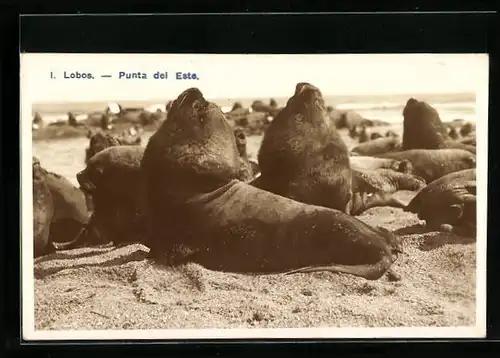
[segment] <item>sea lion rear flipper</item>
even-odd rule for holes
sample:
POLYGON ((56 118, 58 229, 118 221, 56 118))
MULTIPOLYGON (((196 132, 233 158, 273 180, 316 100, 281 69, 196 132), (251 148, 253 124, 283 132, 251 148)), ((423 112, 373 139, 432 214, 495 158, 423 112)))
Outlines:
POLYGON ((293 274, 298 273, 307 273, 323 271, 327 271, 337 273, 343 273, 350 274, 356 276, 363 277, 369 280, 376 280, 383 276, 392 264, 392 260, 388 257, 384 256, 378 263, 371 265, 368 264, 364 265, 340 265, 318 266, 311 266, 298 269, 286 272, 285 271, 285 275, 293 274))
POLYGON ((473 195, 477 195, 476 190, 476 181, 471 181, 464 184, 464 188, 471 194, 473 195))

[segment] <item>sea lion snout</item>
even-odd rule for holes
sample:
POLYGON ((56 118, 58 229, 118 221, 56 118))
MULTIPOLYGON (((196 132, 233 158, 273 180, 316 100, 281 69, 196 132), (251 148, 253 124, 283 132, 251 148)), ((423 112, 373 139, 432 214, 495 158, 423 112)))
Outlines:
POLYGON ((203 96, 202 92, 198 88, 194 87, 186 90, 179 95, 177 104, 179 109, 188 106, 189 106, 196 110, 206 107, 208 103, 203 96))

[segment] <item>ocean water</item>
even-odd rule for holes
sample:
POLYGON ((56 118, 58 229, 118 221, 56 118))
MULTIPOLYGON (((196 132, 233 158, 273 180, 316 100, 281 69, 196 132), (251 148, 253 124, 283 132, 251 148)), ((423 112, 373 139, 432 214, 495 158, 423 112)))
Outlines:
MULTIPOLYGON (((81 138, 59 139, 47 141, 33 141, 33 154, 40 159, 42 165, 49 170, 56 172, 66 177, 77 186, 76 173, 85 167, 84 161, 85 151, 88 145, 88 138, 81 138)), ((379 119, 391 123, 387 126, 373 128, 369 131, 377 131, 383 134, 390 129, 398 133, 402 134, 402 113, 407 97, 386 99, 375 101, 364 101, 348 99, 342 102, 326 97, 326 103, 339 109, 354 110, 366 118, 373 119, 379 119)), ((458 98, 434 98, 434 102, 428 101, 432 106, 437 109, 443 121, 451 121, 459 118, 472 122, 476 122, 476 104, 473 98, 458 98)), ((52 104, 48 106, 36 108, 45 120, 54 119, 64 119, 67 114, 60 109, 69 110, 60 106, 68 106, 63 103, 58 107, 52 104)), ((249 136, 247 140, 248 152, 251 159, 256 159, 262 136, 249 136)), ((351 148, 356 145, 355 141, 349 138, 346 131, 341 131, 347 146, 351 148)), ((103 103, 77 107, 77 109, 98 110, 99 106, 106 105, 103 103)), ((146 145, 147 141, 152 133, 144 133, 142 137, 142 145, 146 145)), ((251 99, 238 100, 245 106, 249 106, 254 101, 251 99)), ((224 101, 216 101, 219 105, 224 106, 232 105, 235 100, 228 103, 224 101)), ((287 98, 275 98, 279 105, 284 105, 287 98)), ((153 107, 157 102, 152 101, 147 104, 153 107)))

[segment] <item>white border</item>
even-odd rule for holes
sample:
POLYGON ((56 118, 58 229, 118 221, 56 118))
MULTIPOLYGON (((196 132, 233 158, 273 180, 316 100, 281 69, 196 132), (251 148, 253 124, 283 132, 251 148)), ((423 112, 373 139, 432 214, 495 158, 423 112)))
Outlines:
MULTIPOLYGON (((83 339, 110 340, 123 339, 127 340, 160 339, 218 339, 284 338, 481 338, 486 336, 486 250, 487 190, 488 86, 489 59, 486 54, 477 54, 481 64, 476 87, 477 123, 478 140, 477 145, 477 213, 478 217, 477 228, 476 326, 468 327, 426 327, 410 328, 406 327, 382 328, 325 328, 255 329, 180 329, 158 330, 110 330, 36 331, 34 321, 34 279, 33 274, 34 266, 33 257, 32 190, 21 190, 22 254, 22 334, 23 340, 70 340, 83 339)), ((32 188, 32 131, 31 127, 32 104, 38 100, 34 91, 40 78, 29 69, 44 57, 69 56, 65 54, 22 54, 21 59, 20 93, 21 103, 21 119, 20 123, 21 143, 21 188, 32 188)), ((295 55, 305 61, 325 55, 295 55)), ((201 55, 169 55, 183 57, 189 62, 201 55)), ((126 56, 133 59, 151 57, 152 55, 133 54, 126 56)), ((87 55, 73 54, 73 56, 93 56, 102 58, 111 56, 107 54, 97 54, 87 55)), ((244 55, 249 61, 255 57, 268 55, 244 55)), ((274 55, 284 57, 290 55, 274 55)), ((428 53, 423 56, 433 56, 428 53)))

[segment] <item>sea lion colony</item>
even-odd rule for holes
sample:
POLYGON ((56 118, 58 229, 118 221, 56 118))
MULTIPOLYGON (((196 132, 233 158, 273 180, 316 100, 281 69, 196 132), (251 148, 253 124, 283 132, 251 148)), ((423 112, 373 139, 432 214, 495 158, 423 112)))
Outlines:
MULTIPOLYGON (((81 189, 43 169, 39 161, 33 157, 34 253, 36 257, 60 250, 112 242, 117 246, 138 241, 150 249, 149 258, 168 265, 195 262, 213 270, 228 272, 271 274, 325 271, 345 273, 376 280, 389 271, 401 251, 401 237, 381 227, 371 227, 355 216, 375 206, 390 206, 413 213, 423 220, 428 230, 452 232, 458 235, 475 235, 476 220, 475 215, 475 141, 466 127, 467 141, 450 138, 437 113, 430 105, 411 98, 403 111, 404 129, 402 139, 393 133, 369 137, 364 125, 362 143, 350 152, 341 138, 325 104, 320 90, 310 83, 298 83, 286 106, 278 110, 274 102, 267 110, 273 110, 274 118, 268 125, 259 152, 257 164, 248 160, 245 135, 241 129, 233 126, 218 106, 206 100, 198 88, 184 90, 170 105, 167 116, 144 147, 108 134, 92 134, 86 160, 86 168, 76 175, 81 189), (392 196, 398 189, 419 192, 410 203, 403 203, 392 196), (61 240, 61 228, 55 229, 60 221, 67 230, 66 240, 61 240), (90 196, 94 207, 89 211, 83 195, 90 196), (408 133, 419 127, 419 137, 408 133), (65 218, 57 212, 68 212, 65 218), (60 209, 64 206, 78 209, 60 209)), ((355 127, 350 126, 350 135, 355 137, 355 127)), ((232 111, 242 111, 240 105, 232 111)))

